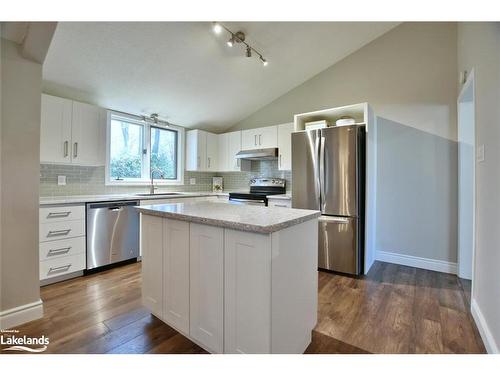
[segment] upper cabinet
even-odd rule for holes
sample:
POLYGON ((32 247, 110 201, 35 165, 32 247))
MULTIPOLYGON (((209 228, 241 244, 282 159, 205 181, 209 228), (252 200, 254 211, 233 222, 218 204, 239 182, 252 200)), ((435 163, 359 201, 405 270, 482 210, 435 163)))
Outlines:
POLYGON ((104 154, 106 127, 106 117, 105 110, 98 107, 58 97, 42 94, 41 107, 40 159, 41 163, 53 163, 87 165, 92 166, 104 165, 105 160, 104 154))
POLYGON ((278 158, 278 166, 279 170, 291 170, 291 161, 292 157, 291 144, 291 135, 294 130, 294 123, 289 123, 285 124, 277 125, 278 131, 278 147, 279 151, 278 158))
POLYGON ((218 161, 219 155, 218 142, 219 140, 217 135, 215 134, 200 130, 191 130, 186 132, 186 171, 218 171, 218 161))
POLYGON ((241 151, 241 131, 236 131, 234 132, 224 133, 218 135, 219 139, 219 167, 218 171, 223 172, 241 171, 246 170, 244 171, 250 170, 250 161, 248 160, 237 159, 236 154, 241 151))
POLYGON ((270 126, 268 127, 264 127, 246 130, 243 130, 241 140, 242 146, 242 150, 247 150, 269 148, 273 148, 278 147, 278 131, 277 126, 270 126))

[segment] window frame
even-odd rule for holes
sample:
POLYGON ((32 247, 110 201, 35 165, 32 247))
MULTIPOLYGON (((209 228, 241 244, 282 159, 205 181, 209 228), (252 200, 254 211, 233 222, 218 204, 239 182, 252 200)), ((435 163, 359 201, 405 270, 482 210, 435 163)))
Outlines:
POLYGON ((177 163, 177 178, 168 180, 154 178, 155 185, 159 186, 166 185, 184 185, 184 155, 185 145, 184 143, 185 129, 179 126, 168 124, 168 125, 161 122, 154 124, 143 120, 136 116, 114 111, 107 111, 106 142, 105 184, 107 186, 149 186, 151 183, 150 175, 151 141, 151 128, 158 128, 177 132, 177 153, 176 157, 177 163), (111 159, 110 155, 111 147, 111 122, 112 118, 120 118, 126 121, 143 126, 143 148, 147 151, 143 155, 143 159, 141 175, 147 175, 148 178, 115 180, 110 177, 110 163, 111 159))

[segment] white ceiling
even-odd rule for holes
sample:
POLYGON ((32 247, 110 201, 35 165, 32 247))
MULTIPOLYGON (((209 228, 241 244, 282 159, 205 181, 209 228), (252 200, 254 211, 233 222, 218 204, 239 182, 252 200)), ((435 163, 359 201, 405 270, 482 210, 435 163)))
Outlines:
POLYGON ((247 41, 263 54, 270 64, 264 68, 257 58, 246 58, 244 49, 238 45, 232 48, 226 46, 227 34, 216 35, 212 32, 211 23, 203 22, 174 23, 170 22, 146 23, 112 22, 96 23, 67 22, 59 23, 43 67, 44 80, 52 87, 68 87, 85 93, 98 105, 116 110, 138 114, 159 113, 161 118, 182 126, 203 128, 218 131, 226 129, 394 27, 397 23, 373 22, 351 23, 333 22, 323 23, 259 22, 223 23, 233 31, 242 30, 247 34, 247 41))

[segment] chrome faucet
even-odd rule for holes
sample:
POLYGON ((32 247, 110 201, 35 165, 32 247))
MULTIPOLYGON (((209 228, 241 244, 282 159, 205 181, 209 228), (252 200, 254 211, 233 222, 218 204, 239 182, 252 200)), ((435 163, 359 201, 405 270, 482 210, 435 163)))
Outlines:
POLYGON ((150 194, 154 194, 156 188, 154 185, 154 173, 159 173, 160 178, 163 178, 164 176, 163 172, 161 170, 157 169, 152 169, 151 172, 150 176, 151 178, 150 190, 150 194))

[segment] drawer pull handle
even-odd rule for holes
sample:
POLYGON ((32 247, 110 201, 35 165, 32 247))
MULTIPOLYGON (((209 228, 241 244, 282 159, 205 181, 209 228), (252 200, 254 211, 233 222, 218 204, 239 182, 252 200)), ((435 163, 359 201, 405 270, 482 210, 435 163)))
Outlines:
POLYGON ((66 211, 62 212, 50 212, 47 216, 47 218, 51 218, 68 217, 71 213, 71 211, 66 211))
POLYGON ((62 248, 56 249, 50 249, 47 255, 47 256, 56 255, 64 254, 68 253, 71 249, 72 248, 71 246, 69 247, 62 248))
POLYGON ((282 207, 286 208, 289 206, 282 204, 276 204, 273 206, 278 207, 282 207))
POLYGON ((56 267, 52 268, 51 266, 49 269, 48 274, 56 272, 63 272, 69 270, 69 269, 72 265, 73 264, 63 265, 65 266, 56 267))
POLYGON ((71 229, 67 229, 65 230, 49 231, 47 235, 47 237, 62 236, 68 235, 70 233, 71 229))

